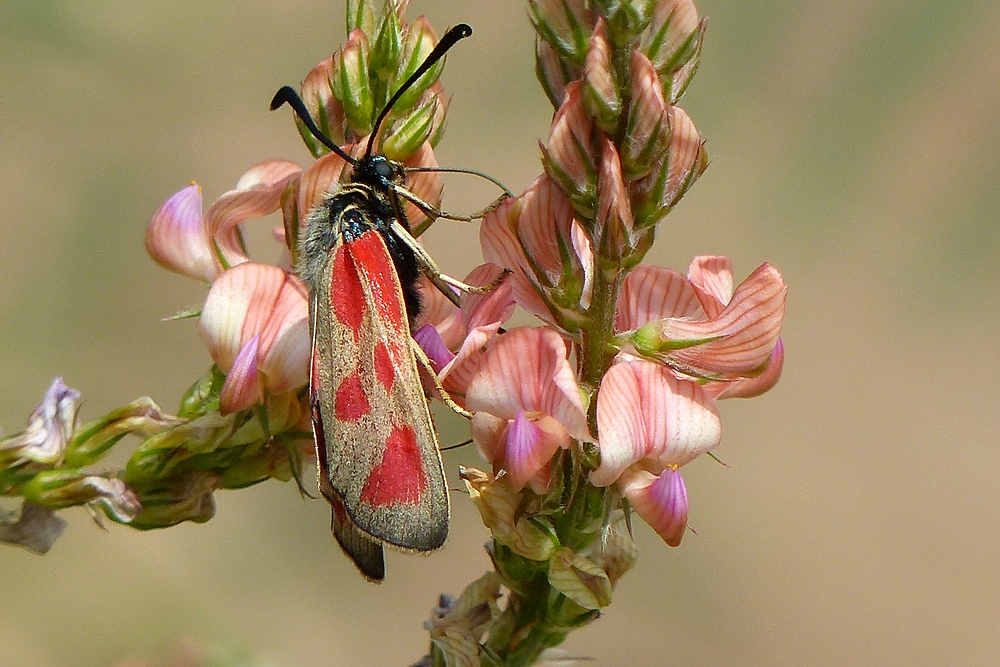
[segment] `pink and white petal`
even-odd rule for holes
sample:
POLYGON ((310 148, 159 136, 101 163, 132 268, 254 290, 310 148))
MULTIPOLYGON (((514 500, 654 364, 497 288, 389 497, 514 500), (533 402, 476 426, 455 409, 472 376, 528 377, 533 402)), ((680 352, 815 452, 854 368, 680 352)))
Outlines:
POLYGON ((730 382, 710 382, 705 385, 705 389, 717 399, 732 398, 753 398, 766 392, 778 382, 782 371, 784 358, 784 346, 781 338, 779 337, 772 352, 767 368, 758 377, 740 378, 730 382))
POLYGON ((666 318, 704 319, 703 313, 697 293, 688 280, 680 273, 668 268, 646 265, 639 265, 627 276, 618 300, 616 316, 616 330, 622 332, 636 329, 651 321, 666 318))
POLYGON ((580 307, 589 308, 592 298, 594 271, 594 258, 591 241, 578 221, 574 219, 572 224, 571 237, 573 248, 578 258, 584 273, 584 284, 580 299, 580 307))
POLYGON ((156 210, 146 231, 145 243, 147 251, 156 262, 167 269, 195 279, 211 282, 216 278, 219 272, 215 264, 209 238, 202 213, 202 196, 200 186, 192 184, 173 195, 156 210))
POLYGON ((263 389, 260 379, 257 362, 259 347, 259 336, 255 336, 250 339, 237 356, 232 366, 228 372, 220 394, 220 413, 224 416, 228 414, 249 408, 262 400, 263 389))
POLYGON ((545 328, 518 327, 509 331, 490 347, 477 374, 470 384, 467 393, 467 405, 472 412, 488 412, 502 418, 513 419, 521 412, 546 414, 552 416, 575 438, 588 439, 586 419, 579 388, 573 370, 568 362, 565 342, 555 331, 545 328))
POLYGON ((527 255, 531 257, 533 262, 552 278, 558 278, 564 271, 562 250, 571 244, 570 234, 574 217, 574 211, 570 200, 548 175, 544 174, 537 178, 519 198, 522 204, 516 232, 527 255))
POLYGON ((460 310, 436 287, 425 277, 421 277, 418 283, 421 302, 420 312, 415 322, 414 328, 418 329, 426 325, 432 325, 448 349, 455 350, 460 346, 465 333, 460 310))
POLYGON ((243 174, 237 182, 235 188, 237 190, 246 190, 259 187, 273 189, 279 185, 283 190, 287 183, 300 175, 303 171, 301 167, 292 161, 281 159, 274 159, 262 162, 252 167, 243 174))
MULTIPOLYGON (((340 183, 344 180, 344 171, 350 166, 338 154, 330 152, 324 155, 311 164, 300 176, 297 198, 298 210, 302 220, 314 208, 321 203, 327 194, 337 191, 340 187, 340 183)), ((357 156, 364 148, 358 144, 349 144, 341 147, 350 154, 357 156)))
POLYGON ((674 466, 664 470, 658 477, 644 470, 630 471, 623 476, 619 486, 631 506, 642 519, 646 521, 669 546, 675 547, 680 545, 688 522, 689 507, 686 489, 680 472, 674 466))
POLYGON ((529 312, 536 315, 549 322, 553 321, 552 313, 540 295, 534 282, 533 273, 525 257, 521 242, 514 231, 517 227, 521 206, 520 198, 511 198, 506 200, 496 209, 484 216, 480 228, 480 241, 485 261, 511 270, 512 274, 507 278, 511 283, 515 302, 529 312))
POLYGON ((220 267, 232 267, 249 260, 239 234, 239 225, 249 219, 264 217, 279 210, 283 186, 272 188, 260 187, 244 190, 232 190, 219 197, 209 209, 206 215, 206 228, 210 238, 214 241, 223 259, 215 258, 220 267))
POLYGON ((311 341, 309 333, 308 304, 306 291, 300 280, 292 274, 285 272, 285 280, 276 299, 270 316, 261 332, 260 369, 265 378, 267 389, 276 395, 305 385, 308 381, 308 371, 311 354, 311 341))
POLYGON ((527 484, 529 480, 545 466, 560 447, 560 441, 542 429, 522 412, 510 424, 506 433, 506 445, 503 465, 510 479, 510 485, 513 491, 519 491, 527 484))
POLYGON ((713 373, 736 375, 756 375, 770 357, 779 335, 783 321, 787 289, 781 274, 770 264, 764 263, 739 285, 725 310, 716 318, 699 322, 680 320, 666 320, 660 331, 664 338, 681 341, 688 340, 717 339, 703 344, 670 352, 670 357, 680 363, 713 373))
POLYGON ((728 257, 720 256, 697 256, 692 261, 688 270, 688 279, 698 294, 705 312, 709 318, 718 317, 729 302, 733 294, 733 273, 732 262, 728 257))
POLYGON ((224 372, 228 372, 247 340, 259 332, 269 317, 278 294, 285 281, 284 271, 273 266, 247 262, 226 271, 215 281, 207 296, 197 328, 214 361, 224 372))
MULTIPOLYGON (((462 318, 468 331, 481 327, 497 328, 493 325, 500 325, 507 321, 512 315, 515 307, 512 281, 506 278, 495 288, 486 293, 470 292, 462 295, 461 304, 462 318)), ((492 284, 503 275, 503 269, 496 265, 487 263, 474 268, 465 279, 466 284, 474 286, 484 286, 492 284)))
POLYGON ((474 414, 470 424, 471 436, 482 458, 494 465, 494 471, 498 470, 503 467, 504 445, 503 438, 508 427, 509 421, 484 412, 479 412, 474 414))
POLYGON ((650 468, 659 469, 671 465, 682 465, 715 447, 721 439, 721 422, 713 399, 696 383, 676 378, 668 368, 660 364, 643 360, 622 361, 614 364, 603 379, 598 396, 597 415, 601 464, 591 475, 591 482, 597 486, 611 485, 629 466, 641 461, 650 468))

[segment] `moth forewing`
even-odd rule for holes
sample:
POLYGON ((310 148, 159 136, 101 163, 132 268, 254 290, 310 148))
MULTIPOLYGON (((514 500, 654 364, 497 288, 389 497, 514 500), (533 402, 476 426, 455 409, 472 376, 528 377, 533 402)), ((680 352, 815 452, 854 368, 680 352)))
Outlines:
MULTIPOLYGON (((327 223, 338 232, 321 273, 312 280, 317 314, 314 333, 313 400, 319 404, 325 447, 324 476, 356 528, 376 540, 407 550, 430 551, 442 546, 448 531, 448 495, 436 438, 414 358, 403 291, 393 260, 377 222, 383 219, 364 215, 367 209, 343 207, 331 205, 327 223)), ((308 237, 322 236, 320 232, 309 230, 308 237)))

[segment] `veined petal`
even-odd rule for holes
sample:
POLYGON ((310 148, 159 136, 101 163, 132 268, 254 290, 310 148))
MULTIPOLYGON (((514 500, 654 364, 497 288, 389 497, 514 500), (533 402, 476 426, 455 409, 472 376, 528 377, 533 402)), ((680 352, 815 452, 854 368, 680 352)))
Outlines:
MULTIPOLYGON (((489 327, 506 322, 511 316, 515 307, 512 281, 505 279, 493 289, 485 293, 470 292, 462 295, 462 316, 466 329, 471 330, 481 327, 489 327)), ((493 264, 484 264, 472 270, 465 279, 466 284, 476 286, 490 285, 502 276, 504 269, 493 264)))
POLYGON ((669 368, 657 363, 643 360, 622 360, 613 365, 602 381, 597 400, 597 418, 601 464, 591 475, 591 482, 597 486, 609 486, 629 467, 640 461, 648 468, 658 471, 669 465, 682 465, 716 446, 721 439, 721 422, 712 398, 695 382, 678 379, 669 368))
POLYGON ((300 175, 301 169, 293 163, 282 160, 271 160, 257 165, 246 172, 237 184, 237 188, 224 194, 212 204, 205 216, 205 226, 210 239, 215 243, 221 258, 215 257, 218 266, 228 268, 249 260, 238 231, 238 225, 246 220, 265 216, 280 209, 282 195, 288 183, 300 175))
POLYGON ((311 349, 308 320, 308 299, 305 287, 295 275, 283 270, 284 280, 275 299, 271 312, 260 332, 259 364, 268 391, 278 394, 303 386, 308 382, 308 372, 311 349))
POLYGON ((689 508, 686 489, 680 472, 674 466, 666 468, 658 477, 644 470, 632 471, 622 477, 620 488, 637 514, 646 521, 669 546, 680 546, 687 525, 689 508))
POLYGON ((787 293, 787 288, 780 273, 768 263, 764 263, 738 286, 727 306, 717 318, 697 322, 675 319, 663 320, 656 325, 662 338, 669 341, 708 340, 706 343, 669 352, 669 358, 675 362, 711 373, 751 376, 758 375, 769 360, 781 330, 787 293))
POLYGON ((728 257, 720 256, 697 256, 692 261, 688 270, 688 278, 699 297, 704 311, 709 318, 719 316, 729 302, 733 294, 733 273, 732 262, 728 257))
MULTIPOLYGON (((322 202, 326 194, 339 189, 339 183, 343 180, 345 169, 350 166, 336 153, 331 152, 324 155, 311 164, 302 174, 299 180, 297 195, 298 210, 300 218, 304 220, 305 216, 316 206, 322 202)), ((364 148, 359 144, 350 144, 342 147, 347 153, 357 157, 364 148)))
POLYGON ((414 324, 414 329, 418 330, 425 325, 430 325, 434 328, 448 350, 455 350, 460 346, 465 334, 460 310, 435 286, 427 278, 422 276, 418 283, 421 306, 420 312, 414 324))
POLYGON ((511 270, 512 274, 507 279, 512 285, 514 300, 525 310, 551 322, 553 318, 551 311, 539 294, 540 288, 534 281, 532 269, 527 260, 517 233, 518 224, 522 203, 519 197, 508 199, 484 217, 480 226, 480 241, 485 261, 511 270))
POLYGON ((202 213, 202 196, 200 186, 192 184, 173 195, 156 210, 147 229, 145 241, 147 251, 156 262, 167 269, 183 275, 210 283, 216 278, 219 272, 214 262, 212 249, 202 213))
POLYGON ((246 344, 236 357, 232 366, 227 373, 225 382, 220 393, 220 414, 225 415, 249 408, 255 404, 262 401, 263 394, 258 365, 258 360, 260 336, 255 334, 246 344))
POLYGON ((272 189, 279 184, 283 188, 292 179, 301 174, 303 170, 299 165, 291 161, 282 159, 274 159, 262 162, 252 167, 244 173, 236 183, 235 190, 247 190, 255 188, 265 188, 272 189))
POLYGON ((502 439, 507 429, 509 421, 485 412, 478 412, 473 415, 470 426, 471 436, 482 458, 492 464, 495 471, 503 467, 504 445, 502 439))
POLYGON ((697 293, 686 277, 671 269, 648 265, 639 265, 627 277, 617 303, 616 324, 616 331, 630 331, 654 320, 674 317, 681 318, 702 319, 704 316, 700 307, 697 293))
POLYGON ((469 386, 467 394, 467 408, 474 412, 486 412, 511 421, 521 412, 549 415, 562 425, 575 439, 588 439, 585 414, 580 393, 573 370, 568 361, 566 345, 558 333, 550 329, 519 327, 511 330, 497 340, 488 350, 478 373, 469 386))
POLYGON ((548 141, 541 146, 544 168, 551 177, 562 185, 581 209, 585 211, 593 211, 596 189, 596 159, 592 142, 593 124, 583 105, 581 82, 576 81, 566 84, 565 96, 553 119, 548 141))
POLYGON ((705 389, 717 399, 732 398, 751 398, 761 395, 773 387, 780 378, 783 366, 784 356, 784 346, 781 338, 779 337, 772 352, 766 370, 757 377, 740 378, 730 382, 710 382, 705 385, 705 389))

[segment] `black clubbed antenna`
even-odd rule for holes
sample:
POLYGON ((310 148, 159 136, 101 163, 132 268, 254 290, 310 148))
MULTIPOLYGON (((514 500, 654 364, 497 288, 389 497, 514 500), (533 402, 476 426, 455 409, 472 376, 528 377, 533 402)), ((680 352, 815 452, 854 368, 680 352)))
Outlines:
POLYGON ((382 123, 400 97, 429 69, 441 59, 447 51, 461 39, 471 36, 472 28, 467 24, 461 23, 449 29, 416 71, 398 88, 381 111, 375 122, 362 161, 371 158, 374 142, 382 123))
POLYGON ((304 103, 294 89, 289 86, 283 86, 274 96, 270 104, 270 110, 274 111, 286 103, 291 107, 316 139, 351 165, 356 165, 357 160, 329 139, 316 125, 304 103))

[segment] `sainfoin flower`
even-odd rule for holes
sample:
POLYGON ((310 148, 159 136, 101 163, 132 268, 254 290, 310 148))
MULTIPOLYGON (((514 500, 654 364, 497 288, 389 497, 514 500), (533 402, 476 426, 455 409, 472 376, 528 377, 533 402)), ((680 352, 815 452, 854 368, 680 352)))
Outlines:
POLYGON ((275 266, 245 262, 223 273, 212 286, 201 314, 198 329, 216 364, 227 375, 220 397, 220 411, 225 414, 247 408, 263 400, 265 393, 278 394, 301 387, 307 382, 310 345, 308 330, 308 307, 305 287, 297 277, 275 266))

